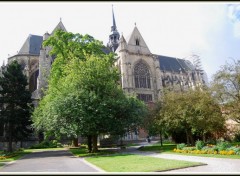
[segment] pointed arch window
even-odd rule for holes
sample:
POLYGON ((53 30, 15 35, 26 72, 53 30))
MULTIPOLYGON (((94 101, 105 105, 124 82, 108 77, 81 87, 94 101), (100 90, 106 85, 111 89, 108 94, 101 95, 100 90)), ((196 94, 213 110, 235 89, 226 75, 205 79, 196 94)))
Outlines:
POLYGON ((148 69, 147 65, 142 62, 140 62, 136 64, 134 68, 134 72, 135 86, 137 88, 151 88, 150 75, 149 69, 148 69))

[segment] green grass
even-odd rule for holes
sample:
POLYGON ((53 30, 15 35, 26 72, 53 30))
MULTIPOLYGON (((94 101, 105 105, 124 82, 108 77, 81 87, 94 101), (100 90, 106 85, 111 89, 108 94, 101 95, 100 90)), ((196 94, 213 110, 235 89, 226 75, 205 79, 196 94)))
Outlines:
POLYGON ((138 155, 130 154, 115 154, 117 155, 103 156, 92 157, 90 158, 86 158, 87 161, 99 167, 108 172, 152 172, 163 171, 182 168, 194 166, 204 165, 202 163, 196 162, 181 161, 165 159, 151 157, 138 155))
POLYGON ((139 149, 141 151, 151 151, 159 153, 172 151, 175 147, 176 149, 176 144, 163 144, 163 145, 162 147, 160 143, 156 143, 150 146, 145 146, 139 149))
POLYGON ((139 144, 131 143, 124 145, 127 147, 135 146, 139 146, 139 144))
POLYGON ((67 148, 43 148, 41 149, 24 149, 24 151, 29 152, 36 152, 45 151, 52 150, 50 151, 55 150, 53 151, 58 150, 64 150, 67 148))
POLYGON ((88 153, 88 152, 87 148, 71 148, 69 149, 72 154, 79 157, 87 157, 94 156, 107 155, 116 153, 117 152, 107 150, 99 149, 99 152, 95 153, 88 153))

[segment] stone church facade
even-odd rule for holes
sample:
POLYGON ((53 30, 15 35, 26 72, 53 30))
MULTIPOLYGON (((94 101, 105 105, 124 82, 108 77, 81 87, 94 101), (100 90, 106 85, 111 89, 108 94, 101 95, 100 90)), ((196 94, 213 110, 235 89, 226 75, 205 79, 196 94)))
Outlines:
MULTIPOLYGON (((105 49, 106 53, 113 52, 117 53, 116 64, 121 73, 121 84, 122 88, 126 94, 136 95, 140 99, 147 103, 151 102, 155 102, 161 98, 161 92, 165 86, 176 90, 184 90, 205 84, 201 70, 196 69, 190 61, 178 58, 160 55, 151 53, 151 52, 138 29, 136 24, 129 38, 125 39, 125 37, 118 32, 114 15, 112 11, 113 19, 113 23, 109 37, 109 41, 105 49)), ((43 36, 35 35, 29 35, 22 47, 17 54, 8 58, 8 63, 10 63, 14 60, 17 60, 22 66, 23 72, 28 76, 29 88, 32 94, 32 99, 36 106, 38 101, 43 95, 43 91, 41 91, 47 87, 47 80, 54 58, 49 53, 52 48, 42 46, 42 42, 52 35, 57 29, 66 30, 61 20, 50 34, 46 32, 43 36)), ((128 134, 125 139, 138 139, 138 134, 128 134)))
POLYGON ((117 59, 116 64, 119 69, 121 73, 121 84, 123 89, 127 94, 136 95, 137 97, 145 102, 154 102, 158 101, 161 97, 161 92, 165 86, 169 88, 182 91, 190 88, 194 89, 195 87, 203 85, 206 81, 204 79, 203 74, 203 70, 198 69, 188 60, 172 57, 155 54, 151 53, 147 45, 137 27, 136 24, 129 38, 127 40, 122 34, 121 38, 118 32, 115 20, 114 13, 113 14, 113 25, 111 28, 111 33, 109 36, 109 41, 107 45, 111 50, 117 53, 117 59))

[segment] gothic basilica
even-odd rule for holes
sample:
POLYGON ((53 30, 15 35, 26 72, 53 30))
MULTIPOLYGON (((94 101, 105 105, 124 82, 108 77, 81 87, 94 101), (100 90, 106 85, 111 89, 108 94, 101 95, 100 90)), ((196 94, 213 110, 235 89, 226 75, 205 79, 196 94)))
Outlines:
MULTIPOLYGON (((107 54, 111 51, 117 54, 116 64, 121 73, 121 84, 124 91, 129 94, 134 94, 140 99, 146 102, 156 102, 161 96, 161 90, 165 87, 170 86, 176 89, 186 89, 195 87, 205 83, 202 70, 198 69, 188 60, 167 56, 160 55, 151 53, 140 32, 136 25, 135 26, 129 38, 120 35, 117 29, 114 12, 112 12, 113 23, 111 27, 111 32, 109 36, 109 42, 104 50, 107 54)), ((36 102, 43 96, 41 90, 47 86, 47 77, 49 74, 53 59, 49 54, 50 48, 42 46, 42 42, 54 33, 58 29, 66 30, 61 20, 50 34, 46 33, 42 36, 30 34, 17 54, 8 58, 8 64, 14 60, 16 60, 21 64, 25 74, 27 75, 29 83, 29 89, 32 93, 32 99, 36 102)))
MULTIPOLYGON (((122 88, 127 94, 136 95, 137 97, 145 102, 156 102, 161 96, 161 91, 165 87, 171 87, 175 89, 184 90, 205 84, 202 70, 198 69, 188 60, 151 53, 144 39, 136 25, 135 25, 129 38, 126 38, 118 32, 114 15, 114 12, 112 12, 113 23, 111 27, 111 32, 109 36, 109 41, 104 49, 105 53, 114 52, 117 54, 116 65, 119 69, 121 73, 121 84, 122 88)), ((51 65, 54 60, 49 53, 51 48, 42 46, 42 42, 52 35, 57 29, 66 30, 61 20, 60 21, 51 33, 46 33, 42 36, 30 34, 17 54, 8 58, 8 63, 10 63, 14 60, 17 60, 22 66, 24 73, 27 75, 29 84, 29 89, 32 93, 32 98, 36 105, 40 98, 43 96, 42 91, 47 85, 47 78, 50 72, 51 65)))

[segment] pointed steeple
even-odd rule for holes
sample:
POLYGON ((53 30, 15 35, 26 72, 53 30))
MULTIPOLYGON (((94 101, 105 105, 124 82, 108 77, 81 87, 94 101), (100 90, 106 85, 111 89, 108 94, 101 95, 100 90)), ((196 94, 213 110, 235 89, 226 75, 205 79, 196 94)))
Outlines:
POLYGON ((111 27, 111 31, 116 31, 117 29, 115 19, 113 8, 113 4, 112 7, 112 14, 113 22, 113 26, 111 27))
POLYGON ((114 14, 113 7, 112 5, 112 12, 113 22, 113 26, 111 26, 111 32, 109 36, 109 41, 107 45, 107 47, 109 47, 111 51, 115 52, 115 51, 117 48, 119 44, 119 38, 120 36, 117 30, 117 28, 114 14))
POLYGON ((59 29, 64 30, 62 31, 67 31, 65 27, 62 22, 62 18, 61 17, 59 22, 50 35, 53 35, 56 30, 59 29))

